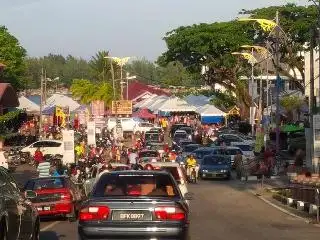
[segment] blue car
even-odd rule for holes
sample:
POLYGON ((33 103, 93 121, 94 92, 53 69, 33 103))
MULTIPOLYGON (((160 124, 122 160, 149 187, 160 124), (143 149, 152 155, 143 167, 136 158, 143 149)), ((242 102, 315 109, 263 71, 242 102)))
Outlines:
POLYGON ((229 180, 231 176, 231 163, 230 158, 227 157, 223 155, 208 155, 203 157, 203 159, 200 166, 199 176, 203 179, 216 179, 216 178, 229 180))

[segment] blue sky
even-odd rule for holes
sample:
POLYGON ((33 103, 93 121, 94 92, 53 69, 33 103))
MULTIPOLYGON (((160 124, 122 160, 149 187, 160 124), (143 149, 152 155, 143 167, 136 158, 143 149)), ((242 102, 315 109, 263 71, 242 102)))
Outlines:
POLYGON ((81 57, 88 58, 93 55, 99 50, 109 50, 113 56, 126 56, 145 57, 150 60, 155 60, 166 48, 165 43, 162 39, 166 32, 182 25, 188 25, 203 22, 210 22, 230 20, 236 17, 240 9, 249 9, 271 5, 280 5, 289 2, 293 2, 306 5, 307 0, 296 0, 292 1, 284 0, 181 0, 62 0, 0 0, 0 25, 6 25, 10 32, 16 36, 27 50, 30 56, 41 56, 50 53, 60 53, 64 55, 70 54, 81 57))

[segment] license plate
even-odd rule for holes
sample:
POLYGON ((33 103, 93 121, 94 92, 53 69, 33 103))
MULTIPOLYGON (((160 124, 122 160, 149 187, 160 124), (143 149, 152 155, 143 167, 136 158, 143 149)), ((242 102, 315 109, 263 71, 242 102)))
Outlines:
POLYGON ((50 206, 47 206, 43 207, 37 207, 37 210, 40 211, 50 211, 51 209, 51 207, 50 206))
POLYGON ((147 221, 152 220, 152 216, 150 211, 120 211, 114 210, 112 216, 112 220, 123 221, 147 221))

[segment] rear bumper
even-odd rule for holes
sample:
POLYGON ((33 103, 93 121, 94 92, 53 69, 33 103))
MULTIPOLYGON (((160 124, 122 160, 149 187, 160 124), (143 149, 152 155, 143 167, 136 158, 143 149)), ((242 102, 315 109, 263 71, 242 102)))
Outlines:
POLYGON ((211 179, 225 179, 230 177, 231 176, 230 172, 228 173, 219 173, 215 174, 209 173, 202 173, 201 176, 202 178, 211 179))
POLYGON ((102 239, 120 239, 124 240, 129 239, 137 239, 142 240, 147 239, 149 240, 154 238, 158 240, 164 239, 169 240, 182 240, 187 239, 188 233, 188 227, 178 226, 168 227, 170 226, 164 227, 129 227, 121 226, 123 227, 117 226, 111 227, 83 226, 79 224, 78 231, 81 240, 88 240, 95 239, 93 240, 102 239))
POLYGON ((39 216, 54 216, 71 214, 72 213, 74 208, 74 204, 71 202, 63 202, 61 203, 50 203, 38 204, 34 204, 35 208, 38 210, 39 216), (46 207, 46 209, 50 208, 49 210, 45 210, 46 207))

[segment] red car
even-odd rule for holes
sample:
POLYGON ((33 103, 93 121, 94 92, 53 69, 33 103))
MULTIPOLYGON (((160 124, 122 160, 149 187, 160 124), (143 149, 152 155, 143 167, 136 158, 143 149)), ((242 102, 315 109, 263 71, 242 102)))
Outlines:
POLYGON ((38 210, 40 216, 62 216, 71 219, 75 220, 78 207, 82 199, 82 195, 81 192, 75 184, 67 177, 63 176, 64 177, 49 177, 37 178, 29 180, 26 184, 24 190, 27 191, 34 191, 36 194, 36 198, 30 199, 35 208, 38 210))

